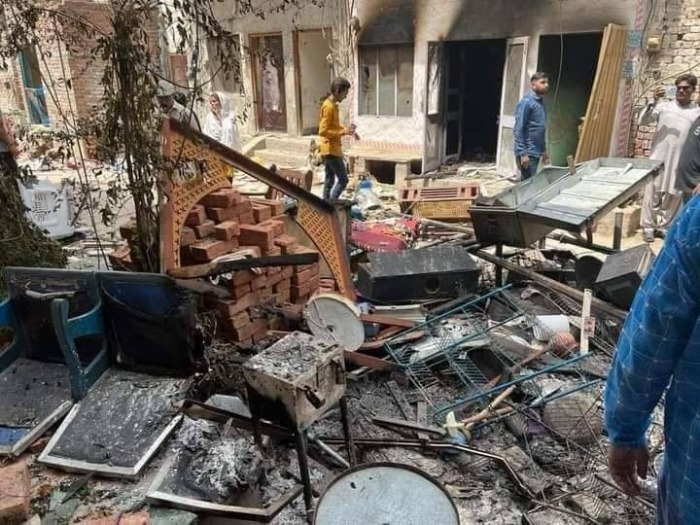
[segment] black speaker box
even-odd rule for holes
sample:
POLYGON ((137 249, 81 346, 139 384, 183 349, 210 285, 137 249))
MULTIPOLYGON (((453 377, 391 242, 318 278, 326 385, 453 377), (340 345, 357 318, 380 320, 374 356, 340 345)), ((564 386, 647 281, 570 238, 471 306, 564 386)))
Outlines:
POLYGON ((475 260, 465 249, 455 246, 442 246, 429 248, 396 252, 373 253, 368 256, 369 262, 359 265, 358 276, 358 289, 361 295, 368 299, 386 303, 409 302, 413 300, 445 299, 454 298, 476 290, 481 272, 475 260))
POLYGON ((628 310, 631 306, 635 295, 643 280, 653 264, 655 257, 653 252, 648 245, 644 244, 615 254, 609 255, 605 261, 595 282, 594 289, 601 298, 620 308, 628 310))

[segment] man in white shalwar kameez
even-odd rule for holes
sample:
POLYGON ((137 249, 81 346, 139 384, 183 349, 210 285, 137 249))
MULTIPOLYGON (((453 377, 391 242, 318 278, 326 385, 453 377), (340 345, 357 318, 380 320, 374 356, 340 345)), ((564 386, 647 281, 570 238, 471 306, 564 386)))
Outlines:
POLYGON ((659 102, 666 92, 663 86, 654 92, 654 100, 643 110, 639 120, 639 125, 649 125, 656 122, 656 130, 652 144, 651 159, 664 161, 663 172, 646 186, 642 207, 641 222, 645 242, 652 242, 655 236, 664 237, 667 229, 673 220, 682 203, 682 196, 675 186, 677 167, 681 149, 684 143, 691 125, 700 115, 700 110, 694 99, 698 79, 692 74, 684 74, 676 79, 676 94, 675 101, 659 102))

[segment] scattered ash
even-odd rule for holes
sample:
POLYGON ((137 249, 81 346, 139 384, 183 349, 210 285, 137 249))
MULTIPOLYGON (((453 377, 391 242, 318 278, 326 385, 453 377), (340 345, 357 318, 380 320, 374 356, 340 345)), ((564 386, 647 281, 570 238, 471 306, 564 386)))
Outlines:
MULTIPOLYGON (((172 468, 160 490, 184 497, 193 498, 217 504, 251 506, 251 500, 261 506, 268 505, 299 483, 299 473, 295 449, 277 445, 270 454, 263 454, 255 444, 252 434, 233 431, 227 436, 222 435, 222 426, 211 422, 186 419, 175 437, 171 449, 175 456, 172 468)), ((317 482, 324 476, 318 469, 311 468, 312 481, 317 482)))
POLYGON ((258 371, 270 376, 288 381, 292 381, 312 369, 321 358, 330 351, 335 350, 336 346, 317 339, 310 335, 301 332, 297 332, 287 336, 261 352, 247 362, 245 368, 258 371))
POLYGON ((250 352, 236 344, 216 340, 206 347, 201 369, 194 377, 193 383, 188 393, 189 398, 204 400, 215 394, 231 394, 244 390, 245 383, 240 365, 250 357, 250 352))

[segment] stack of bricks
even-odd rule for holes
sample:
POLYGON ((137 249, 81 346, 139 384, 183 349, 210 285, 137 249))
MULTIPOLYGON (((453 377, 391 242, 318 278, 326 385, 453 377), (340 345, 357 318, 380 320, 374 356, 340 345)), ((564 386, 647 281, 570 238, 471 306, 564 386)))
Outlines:
MULTIPOLYGON (((245 252, 256 257, 315 252, 315 250, 300 245, 297 239, 284 231, 285 218, 283 204, 276 200, 250 199, 232 188, 225 188, 209 194, 189 212, 181 236, 181 266, 206 263, 224 255, 245 252)), ((266 336, 269 330, 278 330, 282 328, 278 319, 268 319, 260 306, 267 304, 303 304, 321 288, 318 262, 311 265, 261 268, 249 271, 235 271, 230 280, 220 279, 220 286, 226 286, 231 295, 230 299, 209 300, 206 305, 218 309, 220 325, 227 339, 244 344, 256 343, 266 336)))
POLYGON ((137 227, 135 219, 133 219, 119 228, 120 237, 127 242, 115 248, 107 257, 113 270, 120 271, 138 271, 138 262, 134 260, 138 252, 137 239, 137 227))

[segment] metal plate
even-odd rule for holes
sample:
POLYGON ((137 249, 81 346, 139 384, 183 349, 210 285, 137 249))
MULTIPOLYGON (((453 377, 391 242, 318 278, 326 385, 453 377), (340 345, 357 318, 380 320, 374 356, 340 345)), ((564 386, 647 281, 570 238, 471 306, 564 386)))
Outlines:
POLYGON ((314 525, 345 525, 352 523, 367 525, 423 525, 428 524, 459 525, 459 514, 450 496, 440 484, 426 473, 414 467, 391 463, 373 463, 356 467, 343 473, 331 483, 319 500, 314 521, 314 525))
POLYGON ((19 455, 47 430, 66 414, 73 405, 71 394, 69 374, 67 367, 61 364, 40 362, 19 358, 6 370, 0 374, 0 455, 19 455))
POLYGON ((173 405, 185 395, 189 380, 153 376, 112 368, 106 372, 90 390, 85 398, 72 409, 40 456, 39 462, 70 471, 93 472, 107 476, 129 478, 137 476, 177 425, 181 419, 173 405))
POLYGON ((304 312, 304 317, 312 333, 319 338, 336 343, 348 351, 356 351, 364 343, 365 337, 364 325, 360 319, 360 310, 353 302, 338 294, 328 293, 315 296, 308 302, 304 312))
POLYGON ((587 225, 592 225, 636 193, 660 170, 663 163, 646 159, 601 158, 587 163, 581 167, 575 175, 564 177, 518 208, 517 213, 523 223, 530 221, 534 223, 543 224, 570 231, 579 232, 587 225))

